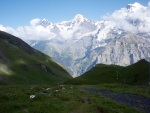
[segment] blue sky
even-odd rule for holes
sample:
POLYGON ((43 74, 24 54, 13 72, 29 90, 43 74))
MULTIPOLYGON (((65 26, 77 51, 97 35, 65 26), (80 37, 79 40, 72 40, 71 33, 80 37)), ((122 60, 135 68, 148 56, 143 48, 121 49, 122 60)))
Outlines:
POLYGON ((41 19, 45 18, 52 22, 52 23, 56 23, 61 21, 68 20, 72 19, 76 14, 81 14, 87 18, 91 20, 100 20, 102 16, 103 16, 108 13, 110 14, 116 10, 117 10, 123 7, 126 7, 126 5, 131 3, 138 2, 146 7, 149 1, 150 0, 112 0, 114 1, 108 0, 0 0, 0 24, 6 26, 14 27, 29 25, 31 20, 35 18, 39 18, 41 19))

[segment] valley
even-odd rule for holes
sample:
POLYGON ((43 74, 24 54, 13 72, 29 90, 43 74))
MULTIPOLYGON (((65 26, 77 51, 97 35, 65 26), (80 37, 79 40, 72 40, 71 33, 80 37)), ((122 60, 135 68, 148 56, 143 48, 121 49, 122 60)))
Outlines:
POLYGON ((128 113, 132 110, 132 113, 149 113, 150 109, 149 110, 150 97, 149 95, 150 91, 150 87, 148 86, 149 74, 149 62, 143 59, 129 66, 123 67, 124 66, 102 64, 98 64, 94 67, 79 77, 73 78, 71 76, 62 66, 58 64, 54 61, 48 56, 31 47, 20 39, 14 36, 4 32, 0 31, 0 91, 0 112, 5 113, 50 113, 91 113, 128 113), (123 98, 129 99, 125 101, 123 98))
POLYGON ((51 0, 26 0, 6 0, 1 2, 0 39, 0 113, 150 113, 150 0, 146 6, 146 0, 141 0, 141 3, 136 2, 128 5, 125 8, 124 6, 128 1, 123 2, 119 0, 115 3, 111 3, 106 0, 102 1, 70 0, 61 0, 57 1, 51 0), (99 14, 102 16, 95 20, 94 20, 99 14), (31 20, 28 24, 25 22, 31 20), (53 19, 52 21, 45 18, 53 19), (104 15, 99 13, 107 13, 104 15), (113 7, 117 8, 114 11, 113 7), (82 15, 78 13, 84 13, 82 15))

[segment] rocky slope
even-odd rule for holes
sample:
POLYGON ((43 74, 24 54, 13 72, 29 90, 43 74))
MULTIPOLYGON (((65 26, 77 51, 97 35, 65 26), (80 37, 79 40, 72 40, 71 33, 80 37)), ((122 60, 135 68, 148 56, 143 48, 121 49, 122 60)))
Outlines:
POLYGON ((122 37, 116 40, 111 41, 105 48, 103 52, 98 55, 97 60, 98 58, 97 63, 113 64, 125 66, 130 65, 138 61, 140 60, 138 59, 148 59, 146 60, 150 61, 150 41, 148 39, 144 39, 141 37, 140 36, 129 33, 125 33, 122 37))

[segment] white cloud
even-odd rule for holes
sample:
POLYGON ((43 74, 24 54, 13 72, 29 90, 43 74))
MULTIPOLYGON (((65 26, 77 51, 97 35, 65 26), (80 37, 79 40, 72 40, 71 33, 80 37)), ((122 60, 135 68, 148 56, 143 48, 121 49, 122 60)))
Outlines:
MULTIPOLYGON (((10 28, 12 27, 8 27, 1 25, 0 26, 0 30, 10 33, 18 37, 19 37, 25 41, 30 40, 46 40, 51 39, 57 37, 58 39, 58 36, 55 35, 58 35, 62 38, 66 39, 70 38, 73 34, 78 28, 78 26, 73 26, 75 27, 71 30, 67 30, 71 27, 69 26, 59 26, 59 24, 57 24, 57 26, 50 24, 49 26, 45 27, 41 26, 40 24, 41 20, 39 18, 35 18, 30 21, 30 25, 28 26, 21 26, 16 29, 10 28), (59 27, 58 29, 56 28, 59 27)), ((123 8, 120 10, 116 11, 110 15, 105 16, 104 19, 114 23, 116 28, 125 29, 123 30, 131 32, 135 33, 141 31, 139 32, 143 32, 150 33, 150 2, 149 2, 147 7, 145 7, 138 5, 140 7, 138 8, 133 9, 135 6, 131 8, 134 10, 132 11, 131 9, 129 10, 125 8, 123 8)), ((79 33, 78 35, 80 35, 79 33)))
POLYGON ((108 21, 111 21, 115 23, 116 23, 116 27, 119 28, 126 30, 124 31, 134 32, 132 33, 141 32, 150 32, 150 2, 149 2, 147 7, 142 6, 138 7, 131 7, 131 9, 123 8, 120 10, 116 11, 110 15, 105 16, 102 18, 108 21))
POLYGON ((19 32, 20 36, 21 37, 25 40, 46 40, 51 39, 55 37, 55 33, 54 35, 52 32, 49 31, 51 30, 40 25, 36 26, 33 27, 31 26, 19 27, 17 28, 17 32, 19 32))
POLYGON ((33 26, 35 26, 39 24, 40 20, 39 18, 34 18, 36 19, 32 19, 30 22, 30 25, 33 26))
POLYGON ((6 27, 2 25, 0 25, 0 30, 3 31, 7 32, 16 36, 19 36, 19 33, 14 29, 10 27, 6 27))
POLYGON ((148 7, 150 7, 150 0, 148 3, 148 7))
POLYGON ((51 39, 56 37, 54 33, 51 32, 49 27, 44 27, 40 25, 39 26, 40 19, 34 19, 30 21, 30 26, 20 26, 16 29, 14 29, 10 27, 6 27, 2 25, 0 25, 0 30, 7 32, 16 36, 19 37, 25 41, 32 40, 46 40, 51 39))

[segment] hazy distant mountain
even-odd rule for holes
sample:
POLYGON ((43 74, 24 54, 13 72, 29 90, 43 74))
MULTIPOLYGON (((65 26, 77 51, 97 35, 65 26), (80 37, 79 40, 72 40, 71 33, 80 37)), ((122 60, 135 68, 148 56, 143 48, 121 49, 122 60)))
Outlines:
MULTIPOLYGON (((88 70, 98 63, 111 64, 117 64, 123 66, 129 65, 136 62, 141 59, 144 58, 149 61, 150 59, 150 19, 150 6, 145 7, 138 3, 128 4, 126 8, 121 8, 120 10, 116 11, 111 15, 104 17, 104 21, 91 21, 79 14, 76 15, 72 20, 60 22, 61 23, 54 24, 45 19, 40 22, 38 28, 45 29, 45 32, 48 33, 49 38, 46 40, 30 40, 30 45, 35 48, 45 53, 50 56, 58 62, 66 67, 73 75, 75 77, 80 75, 88 70)), ((41 32, 39 35, 43 34, 41 32)))
POLYGON ((20 39, 14 36, 4 32, 0 31, 0 84, 45 84, 45 83, 49 84, 60 83, 67 79, 70 79, 71 77, 69 73, 62 67, 55 62, 48 56, 36 50, 31 47, 26 43, 20 39))

